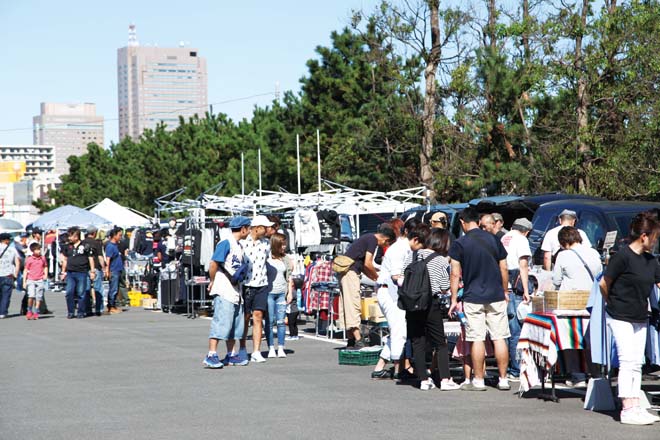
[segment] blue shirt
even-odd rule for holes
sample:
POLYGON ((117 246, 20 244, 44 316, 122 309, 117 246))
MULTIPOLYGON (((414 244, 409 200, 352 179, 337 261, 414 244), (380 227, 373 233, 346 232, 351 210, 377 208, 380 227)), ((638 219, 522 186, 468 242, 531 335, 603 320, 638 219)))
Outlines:
POLYGON ((123 271, 123 264, 118 248, 117 244, 110 241, 106 246, 106 257, 110 259, 110 265, 109 270, 114 273, 123 271))
POLYGON ((506 259, 507 253, 500 240, 494 235, 478 228, 469 231, 465 235, 454 241, 449 250, 449 255, 453 260, 458 261, 461 265, 464 288, 463 298, 465 302, 479 304, 487 304, 505 300, 499 262, 506 259))

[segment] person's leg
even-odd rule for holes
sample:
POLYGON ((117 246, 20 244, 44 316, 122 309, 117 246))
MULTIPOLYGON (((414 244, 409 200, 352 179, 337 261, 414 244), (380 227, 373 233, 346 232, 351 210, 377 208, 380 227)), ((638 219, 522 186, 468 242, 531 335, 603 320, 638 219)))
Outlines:
POLYGON ((74 276, 76 287, 75 286, 77 301, 77 318, 84 318, 86 311, 86 288, 88 280, 88 273, 74 273, 74 276))
POLYGON ((108 312, 111 312, 117 309, 117 298, 120 274, 119 272, 111 272, 110 276, 108 292, 108 312))
POLYGON ((85 295, 85 315, 89 317, 92 313, 92 308, 95 298, 92 294, 93 283, 90 276, 88 274, 86 278, 84 297, 85 295))
POLYGON ((294 312, 287 314, 289 333, 291 337, 297 337, 298 335, 298 330, 297 321, 299 313, 300 312, 294 312))
POLYGON ((12 291, 12 287, 13 281, 8 277, 0 277, 0 316, 7 316, 10 304, 12 291))
POLYGON ((38 281, 35 287, 36 294, 35 292, 35 303, 36 305, 33 311, 33 318, 38 320, 41 305, 43 298, 45 290, 45 281, 38 281))
POLYGON ((428 375, 426 365, 426 348, 425 325, 426 316, 424 312, 406 312, 407 327, 407 331, 412 343, 412 356, 415 374, 422 381, 428 380, 428 375))
POLYGON ((641 388, 641 361, 643 357, 644 350, 644 346, 646 339, 646 327, 641 328, 631 323, 614 319, 607 315, 607 324, 614 338, 619 362, 618 385, 618 396, 622 401, 623 410, 628 410, 639 406, 639 400, 641 388), (644 343, 641 343, 642 336, 644 343))
POLYGON ((75 291, 75 281, 73 278, 73 273, 68 271, 66 278, 66 286, 65 295, 67 307, 67 314, 68 318, 73 317, 75 312, 75 297, 74 299, 75 291))
MULTIPOLYGON (((275 317, 277 329, 278 337, 278 345, 281 349, 285 347, 286 327, 285 321, 286 311, 286 294, 282 293, 277 297, 275 307, 275 317)), ((272 333, 272 326, 271 331, 272 333)))
POLYGON ((97 315, 101 313, 103 309, 103 271, 99 269, 96 269, 96 277, 94 281, 95 306, 95 312, 97 315))
POLYGON ((470 354, 472 361, 472 366, 474 374, 474 383, 479 387, 483 387, 485 372, 485 342, 487 330, 486 325, 486 314, 484 305, 464 302, 463 307, 467 322, 465 340, 471 343, 470 354))
MULTIPOLYGON (((30 319, 33 313, 34 305, 36 294, 36 287, 35 283, 31 281, 27 281, 26 291, 28 298, 26 312, 26 316, 30 319)), ((38 308, 37 311, 38 313, 38 308)))
POLYGON ((257 353, 261 351, 261 344, 262 338, 263 326, 264 310, 254 310, 252 315, 253 321, 253 329, 252 333, 253 347, 253 353, 257 353))
POLYGON ((243 295, 244 312, 243 325, 243 330, 242 335, 240 339, 240 351, 246 351, 246 347, 249 325, 250 319, 252 315, 253 309, 253 297, 254 289, 250 287, 244 286, 242 295, 243 295))
POLYGON ((426 322, 425 329, 427 337, 430 341, 431 346, 435 351, 435 359, 439 374, 440 380, 447 380, 451 378, 449 366, 449 356, 447 344, 447 339, 444 331, 444 327, 442 307, 438 299, 434 298, 428 312, 426 322))
POLYGON ((342 302, 343 308, 339 311, 343 310, 342 322, 347 330, 347 338, 357 341, 361 339, 360 329, 361 319, 360 314, 361 310, 360 285, 360 280, 359 275, 352 271, 349 271, 341 277, 342 293, 342 302))
POLYGON ((265 317, 265 330, 268 348, 274 347, 273 329, 274 319, 276 315, 276 300, 277 295, 270 293, 267 299, 268 309, 267 314, 265 317))
POLYGON ((517 346, 522 326, 517 316, 517 309, 519 304, 523 302, 523 297, 512 293, 509 295, 510 300, 507 306, 508 324, 510 335, 508 339, 508 350, 509 354, 508 373, 517 378, 520 374, 520 369, 516 354, 517 352, 517 346))
MULTIPOLYGON (((509 362, 509 348, 507 339, 511 336, 509 328, 509 322, 507 314, 507 301, 500 301, 485 305, 485 319, 487 329, 494 346, 495 356, 497 362, 499 373, 499 377, 501 381, 506 381, 506 375, 509 362)), ((473 359, 475 363, 478 361, 473 359)))

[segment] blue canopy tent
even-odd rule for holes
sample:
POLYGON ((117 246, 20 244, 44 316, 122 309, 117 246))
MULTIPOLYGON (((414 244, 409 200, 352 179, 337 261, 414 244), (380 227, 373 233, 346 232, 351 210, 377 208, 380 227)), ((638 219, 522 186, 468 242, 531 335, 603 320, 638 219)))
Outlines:
POLYGON ((33 222, 32 226, 37 227, 43 230, 58 229, 65 229, 73 226, 77 226, 83 229, 89 226, 110 226, 113 224, 106 219, 84 209, 70 205, 66 205, 45 213, 35 221, 33 222))

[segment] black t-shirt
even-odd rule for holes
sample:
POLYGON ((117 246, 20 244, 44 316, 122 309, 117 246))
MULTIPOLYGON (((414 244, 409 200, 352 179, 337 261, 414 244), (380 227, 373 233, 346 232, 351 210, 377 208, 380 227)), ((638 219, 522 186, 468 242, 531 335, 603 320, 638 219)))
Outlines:
POLYGON ((95 269, 100 269, 101 265, 100 261, 103 257, 103 246, 101 241, 91 238, 85 238, 82 242, 89 246, 92 251, 94 257, 95 265, 95 269))
POLYGON ((67 259, 67 271, 72 272, 86 272, 90 271, 89 257, 94 256, 92 248, 90 247, 88 243, 80 242, 76 248, 73 244, 68 244, 62 248, 62 252, 67 259))
POLYGON ((463 298, 465 302, 480 304, 487 304, 500 301, 505 299, 499 262, 507 258, 507 252, 499 239, 494 235, 478 228, 474 228, 452 243, 448 255, 454 260, 458 261, 461 265, 464 288, 463 298))
POLYGON ((317 212, 317 217, 321 235, 321 244, 336 244, 340 242, 340 231, 341 229, 340 218, 336 211, 332 210, 321 210, 317 212))
POLYGON ((628 246, 624 246, 611 259, 605 271, 604 276, 612 280, 606 308, 607 313, 615 319, 630 322, 646 322, 648 318, 648 299, 654 284, 660 282, 660 263, 649 253, 637 254, 628 246))
POLYGON ((345 254, 348 257, 352 258, 355 262, 350 269, 359 274, 363 271, 364 263, 367 252, 374 253, 378 246, 378 242, 374 233, 363 235, 352 243, 345 254))
POLYGON ((129 239, 128 239, 124 237, 117 245, 122 261, 123 262, 125 262, 126 256, 125 257, 125 253, 129 248, 129 239))

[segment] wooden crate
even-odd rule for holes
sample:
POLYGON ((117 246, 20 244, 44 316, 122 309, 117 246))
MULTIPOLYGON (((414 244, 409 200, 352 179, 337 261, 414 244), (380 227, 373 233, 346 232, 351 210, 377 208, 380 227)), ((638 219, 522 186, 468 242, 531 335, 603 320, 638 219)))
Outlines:
POLYGON ((585 310, 590 295, 590 291, 584 290, 558 291, 546 290, 544 293, 544 310, 547 312, 554 310, 585 310))
POLYGON ((532 312, 535 313, 545 313, 544 298, 543 296, 532 296, 532 312))

